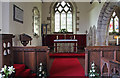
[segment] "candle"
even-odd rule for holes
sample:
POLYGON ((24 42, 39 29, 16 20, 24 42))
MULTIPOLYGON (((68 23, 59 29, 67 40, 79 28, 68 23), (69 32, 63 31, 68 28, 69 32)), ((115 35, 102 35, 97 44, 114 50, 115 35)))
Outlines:
POLYGON ((75 36, 74 34, 74 38, 75 40, 75 36))
POLYGON ((57 34, 57 38, 58 40, 58 36, 57 34))
POLYGON ((119 45, 119 39, 117 35, 117 45, 119 45))

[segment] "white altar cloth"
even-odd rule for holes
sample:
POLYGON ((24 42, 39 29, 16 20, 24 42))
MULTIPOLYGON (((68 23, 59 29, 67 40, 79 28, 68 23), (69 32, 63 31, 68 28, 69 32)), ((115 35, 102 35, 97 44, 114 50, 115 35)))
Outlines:
POLYGON ((55 48, 54 47, 54 52, 60 53, 61 52, 77 52, 77 41, 79 40, 73 39, 57 39, 59 40, 54 40, 54 44, 55 48))

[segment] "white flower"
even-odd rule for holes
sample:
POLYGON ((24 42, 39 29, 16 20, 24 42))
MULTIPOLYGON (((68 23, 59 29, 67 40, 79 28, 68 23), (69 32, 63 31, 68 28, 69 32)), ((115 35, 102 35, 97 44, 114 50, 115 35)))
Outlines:
POLYGON ((42 66, 42 63, 39 64, 42 66))
POLYGON ((3 69, 2 67, 2 70, 0 72, 4 72, 5 73, 7 69, 7 66, 5 64, 3 69))
POLYGON ((3 78, 5 77, 5 74, 1 75, 3 76, 3 78))
POLYGON ((0 76, 0 78, 2 78, 3 77, 1 73, 0 76))
POLYGON ((92 77, 92 74, 89 76, 92 77))
POLYGON ((12 65, 11 67, 8 67, 9 74, 11 74, 16 71, 14 71, 15 69, 15 67, 14 69, 12 65))
POLYGON ((38 75, 41 76, 41 74, 38 75))
POLYGON ((93 66, 96 64, 92 63, 92 67, 93 66))
POLYGON ((43 70, 42 74, 46 73, 44 72, 43 70))
POLYGON ((89 71, 92 72, 92 70, 89 71))
POLYGON ((40 67, 39 69, 41 70, 43 68, 40 67))
POLYGON ((95 70, 91 70, 94 72, 95 72, 95 70))
POLYGON ((93 74, 92 76, 94 77, 96 75, 93 74))
POLYGON ((38 71, 43 71, 41 69, 38 71))
POLYGON ((92 67, 93 70, 95 67, 92 67))

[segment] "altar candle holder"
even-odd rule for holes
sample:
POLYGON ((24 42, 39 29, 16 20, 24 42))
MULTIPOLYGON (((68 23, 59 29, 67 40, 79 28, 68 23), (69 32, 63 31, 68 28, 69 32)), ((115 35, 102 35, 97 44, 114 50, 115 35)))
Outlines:
POLYGON ((117 45, 119 45, 119 37, 117 35, 117 45))

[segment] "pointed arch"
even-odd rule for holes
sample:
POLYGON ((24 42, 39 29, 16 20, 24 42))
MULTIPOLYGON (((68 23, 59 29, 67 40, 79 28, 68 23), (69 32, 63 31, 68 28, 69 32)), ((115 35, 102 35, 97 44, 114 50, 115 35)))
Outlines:
MULTIPOLYGON (((55 13, 53 8, 55 8, 55 4, 60 1, 59 0, 56 0, 56 2, 52 2, 50 6, 50 18, 52 19, 50 20, 51 32, 55 32, 55 13)), ((69 2, 72 5, 73 8, 73 21, 72 21, 73 23, 72 24, 73 25, 73 33, 75 34, 76 33, 76 27, 78 26, 76 25, 77 7, 75 3, 70 1, 69 2)), ((61 1, 64 1, 64 0, 61 1)), ((68 1, 67 1, 68 2, 68 1)))
POLYGON ((96 41, 98 46, 101 46, 108 45, 109 35, 109 25, 108 27, 109 23, 109 22, 114 10, 115 10, 116 6, 120 7, 120 2, 117 0, 115 1, 117 2, 111 2, 109 1, 105 2, 101 10, 99 17, 97 29, 97 41, 96 41))

